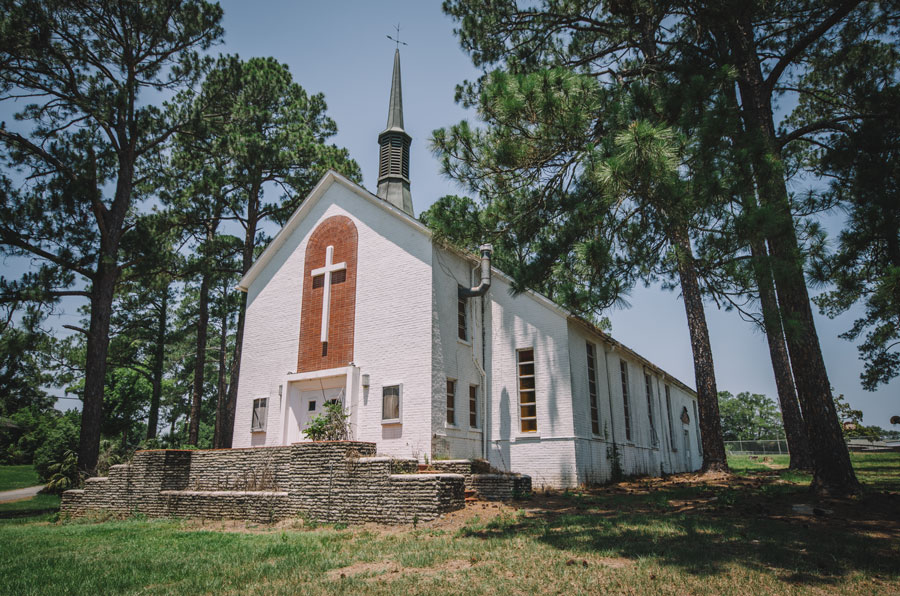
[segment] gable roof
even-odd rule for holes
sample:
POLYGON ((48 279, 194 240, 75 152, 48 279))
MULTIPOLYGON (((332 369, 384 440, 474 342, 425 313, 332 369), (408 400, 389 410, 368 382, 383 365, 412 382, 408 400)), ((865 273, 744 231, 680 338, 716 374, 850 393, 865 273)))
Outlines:
POLYGON ((290 217, 286 223, 260 255, 240 281, 236 287, 240 290, 246 292, 265 267, 303 220, 310 211, 332 185, 339 184, 375 206, 390 213, 408 225, 430 238, 432 234, 431 230, 417 220, 398 208, 373 194, 334 170, 328 170, 290 217))
MULTIPOLYGON (((432 230, 399 208, 373 194, 334 170, 328 170, 253 264, 237 285, 238 289, 245 292, 315 205, 333 184, 338 184, 375 206, 389 213, 407 225, 429 238, 433 238, 432 230)), ((532 290, 525 290, 522 294, 527 295, 539 303, 569 320, 579 324, 613 347, 621 349, 639 361, 643 365, 668 379, 692 395, 696 395, 696 391, 623 344, 582 317, 563 307, 544 295, 532 290)), ((456 254, 462 258, 478 262, 481 257, 456 247, 446 241, 440 243, 442 248, 456 254)), ((513 280, 506 274, 492 265, 492 274, 512 286, 513 280)))

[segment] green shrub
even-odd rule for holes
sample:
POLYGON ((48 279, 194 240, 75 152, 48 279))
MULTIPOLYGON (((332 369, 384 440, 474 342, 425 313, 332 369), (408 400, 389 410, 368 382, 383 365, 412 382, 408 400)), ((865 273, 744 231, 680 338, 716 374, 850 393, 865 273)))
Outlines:
POLYGON ((60 493, 66 490, 80 487, 83 483, 82 476, 78 469, 78 461, 77 454, 70 450, 66 452, 61 460, 48 465, 49 481, 45 491, 52 493, 60 493))
POLYGON ((71 410, 61 415, 52 415, 42 419, 42 424, 34 431, 41 440, 33 453, 33 464, 39 476, 44 480, 49 480, 51 473, 49 468, 52 464, 62 461, 68 451, 76 449, 78 444, 80 425, 80 412, 71 410))
POLYGON ((325 402, 325 412, 312 418, 303 433, 307 438, 314 441, 329 440, 346 440, 349 436, 349 426, 348 421, 349 415, 344 413, 342 404, 339 401, 325 402))

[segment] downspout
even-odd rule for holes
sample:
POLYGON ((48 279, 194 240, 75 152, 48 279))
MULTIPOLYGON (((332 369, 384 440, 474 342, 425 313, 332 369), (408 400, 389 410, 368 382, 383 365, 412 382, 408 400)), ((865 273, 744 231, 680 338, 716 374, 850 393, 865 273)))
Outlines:
MULTIPOLYGON (((482 387, 482 455, 484 460, 488 461, 488 453, 487 449, 488 443, 488 401, 489 389, 487 385, 486 372, 484 366, 478 366, 483 380, 482 387)), ((482 337, 482 363, 486 363, 486 337, 485 314, 485 308, 486 296, 481 297, 481 315, 482 337)))
POLYGON ((492 245, 488 244, 484 244, 480 246, 481 259, 480 270, 480 284, 471 288, 458 287, 458 297, 461 299, 484 296, 490 287, 491 283, 491 267, 492 245))
MULTIPOLYGON (((480 267, 480 283, 476 286, 469 288, 458 287, 458 299, 466 299, 476 297, 481 297, 482 363, 486 357, 485 302, 484 298, 491 285, 491 267, 492 245, 483 243, 480 247, 481 258, 480 267)), ((476 358, 475 346, 473 344, 472 360, 482 379, 482 415, 481 419, 482 425, 482 457, 487 460, 487 399, 488 393, 486 373, 483 367, 476 358)))
MULTIPOLYGON (((486 371, 476 358, 475 346, 473 344, 472 357, 472 361, 481 377, 482 381, 481 385, 482 393, 482 410, 481 415, 482 429, 482 457, 487 460, 487 444, 486 439, 487 435, 486 428, 486 410, 485 406, 487 397, 486 371)), ((481 298, 481 304, 482 348, 482 361, 484 361, 485 347, 484 310, 484 297, 481 298)))

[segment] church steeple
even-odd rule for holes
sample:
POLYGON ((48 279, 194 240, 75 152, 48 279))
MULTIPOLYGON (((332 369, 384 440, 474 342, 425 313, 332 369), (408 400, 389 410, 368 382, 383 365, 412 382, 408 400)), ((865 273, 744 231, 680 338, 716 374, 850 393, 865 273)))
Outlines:
POLYGON ((379 135, 378 140, 380 147, 377 196, 389 202, 410 215, 414 216, 410 190, 409 169, 409 150, 411 138, 403 128, 402 98, 399 49, 396 49, 394 57, 393 73, 387 123, 386 129, 379 135))

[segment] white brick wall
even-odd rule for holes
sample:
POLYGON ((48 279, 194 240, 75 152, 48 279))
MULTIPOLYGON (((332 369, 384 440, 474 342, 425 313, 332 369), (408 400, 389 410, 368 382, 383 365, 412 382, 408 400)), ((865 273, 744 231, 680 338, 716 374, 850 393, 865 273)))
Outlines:
POLYGON ((369 374, 371 383, 354 405, 354 439, 377 442, 379 453, 406 457, 446 456, 462 458, 482 456, 482 432, 488 431, 488 459, 496 467, 532 475, 534 486, 567 486, 608 480, 611 470, 610 445, 617 444, 625 474, 652 474, 698 468, 700 463, 691 395, 670 382, 674 436, 670 438, 665 409, 664 379, 652 370, 654 419, 660 444, 651 444, 644 380, 644 365, 625 350, 609 346, 600 336, 568 319, 565 313, 528 294, 512 297, 506 280, 495 275, 483 309, 487 344, 482 347, 482 298, 469 299, 469 343, 457 340, 457 285, 471 285, 474 263, 433 244, 428 236, 344 185, 333 182, 313 204, 250 286, 234 437, 234 447, 281 444, 281 405, 277 389, 296 368, 305 246, 308 237, 322 219, 339 214, 352 218, 359 233, 354 361, 361 374, 369 374), (516 349, 535 348, 538 433, 519 433, 516 349), (601 436, 591 433, 585 344, 588 340, 595 344, 601 436), (381 390, 385 384, 402 384, 402 425, 381 424, 381 390), (626 442, 619 360, 628 362, 633 441, 626 442), (269 397, 267 433, 250 433, 252 399, 269 397), (446 378, 457 379, 456 427, 446 425, 446 378), (468 385, 479 385, 479 429, 469 429, 468 385), (685 462, 683 431, 689 432, 690 460, 685 462), (679 416, 686 405, 692 423, 683 426, 679 416), (484 383, 474 357, 487 373, 484 383))
POLYGON ((577 481, 567 323, 565 317, 545 306, 529 295, 511 296, 509 284, 495 276, 491 290, 492 332, 490 450, 490 462, 497 467, 532 475, 534 485, 574 486, 577 481), (533 348, 535 352, 535 375, 538 433, 520 433, 517 381, 517 349, 533 348))
POLYGON ((269 396, 269 419, 264 441, 269 446, 282 441, 278 386, 284 384, 286 373, 296 370, 302 291, 303 261, 307 239, 319 222, 333 215, 345 215, 353 220, 358 232, 358 257, 354 362, 362 374, 370 374, 371 388, 361 392, 359 411, 354 413, 356 439, 377 442, 381 453, 402 456, 430 453, 431 363, 430 329, 431 311, 431 242, 427 237, 340 184, 332 183, 250 286, 235 426, 234 447, 243 447, 263 443, 261 433, 250 434, 250 420, 253 398, 269 396), (402 425, 381 425, 381 391, 384 384, 403 384, 402 425))
MULTIPOLYGON (((470 287, 473 283, 471 271, 474 264, 453 253, 436 246, 433 253, 432 283, 435 312, 433 332, 432 381, 433 392, 432 429, 435 439, 432 455, 437 457, 472 458, 483 456, 483 410, 485 395, 485 384, 476 359, 483 369, 482 303, 490 298, 468 298, 468 341, 461 341, 458 336, 458 307, 457 292, 458 286, 470 287), (447 424, 446 383, 448 378, 456 379, 455 424, 447 424), (478 386, 478 427, 470 428, 469 389, 472 384, 478 386)), ((485 303, 484 318, 489 330, 490 310, 485 303)))

